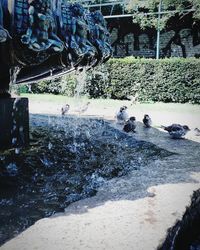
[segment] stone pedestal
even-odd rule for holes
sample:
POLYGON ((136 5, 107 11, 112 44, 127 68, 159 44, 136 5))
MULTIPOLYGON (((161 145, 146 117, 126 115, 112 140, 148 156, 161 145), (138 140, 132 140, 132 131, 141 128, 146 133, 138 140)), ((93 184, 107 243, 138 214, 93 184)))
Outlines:
POLYGON ((29 117, 28 102, 28 98, 7 98, 3 99, 0 99, 0 150, 5 149, 21 147, 27 146, 29 143, 29 117))

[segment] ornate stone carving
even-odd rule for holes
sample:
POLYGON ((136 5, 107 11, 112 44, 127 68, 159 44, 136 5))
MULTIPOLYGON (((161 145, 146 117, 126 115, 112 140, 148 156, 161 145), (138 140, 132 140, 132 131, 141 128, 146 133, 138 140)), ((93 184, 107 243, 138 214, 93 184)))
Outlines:
POLYGON ((11 37, 9 33, 6 29, 3 28, 3 8, 1 0, 0 3, 0 43, 6 42, 8 39, 11 39, 11 37))
POLYGON ((71 57, 72 62, 76 65, 80 64, 82 65, 86 65, 90 64, 90 63, 95 56, 97 52, 95 47, 92 45, 88 39, 89 29, 85 14, 85 9, 79 4, 68 4, 63 1, 61 5, 61 21, 62 25, 61 30, 63 38, 64 36, 65 42, 65 46, 69 53, 71 57))
POLYGON ((90 23, 90 38, 92 43, 96 46, 100 57, 102 62, 105 62, 109 58, 113 51, 109 40, 110 35, 107 29, 105 21, 102 15, 99 11, 95 11, 95 12, 88 14, 91 16, 90 23))
POLYGON ((22 35, 21 40, 22 44, 27 44, 29 49, 38 52, 47 50, 55 52, 62 52, 64 48, 63 43, 60 39, 56 34, 56 26, 52 11, 51 10, 51 1, 49 0, 32 0, 28 9, 28 13, 29 23, 28 28, 25 35, 22 35))
POLYGON ((80 56, 86 61, 82 63, 87 64, 86 63, 86 62, 90 62, 95 55, 96 54, 96 50, 94 46, 92 45, 88 39, 89 27, 86 19, 85 12, 84 8, 79 4, 74 4, 71 6, 73 15, 72 20, 72 28, 71 49, 77 54, 75 55, 79 55, 79 53, 77 50, 77 46, 80 50, 80 56))
MULTIPOLYGON (((0 74, 5 75, 13 68, 18 67, 20 71, 16 79, 16 83, 37 80, 47 77, 63 74, 73 68, 86 66, 93 67, 100 62, 106 61, 112 55, 112 49, 109 42, 109 35, 102 15, 98 12, 90 13, 84 9, 81 5, 76 3, 71 4, 64 0, 0 0, 0 46, 10 38, 12 42, 7 44, 9 52, 8 56, 11 60, 0 60, 0 74), (7 23, 7 27, 11 28, 7 31, 3 23, 7 23)), ((10 78, 7 76, 2 79, 10 78)), ((1 84, 1 77, 0 78, 0 86, 1 84)))

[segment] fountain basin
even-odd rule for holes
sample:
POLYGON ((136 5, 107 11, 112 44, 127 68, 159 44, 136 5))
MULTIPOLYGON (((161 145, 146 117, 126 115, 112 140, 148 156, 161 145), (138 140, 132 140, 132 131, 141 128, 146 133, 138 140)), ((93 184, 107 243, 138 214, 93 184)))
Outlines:
POLYGON ((166 157, 172 154, 166 150, 160 148, 151 143, 137 140, 130 136, 110 126, 111 125, 103 120, 83 118, 40 115, 30 115, 30 122, 31 127, 30 138, 30 147, 17 151, 13 149, 0 152, 0 202, 1 206, 0 227, 0 240, 1 244, 13 237, 31 225, 38 220, 64 210, 69 204, 78 200, 94 195, 99 187, 105 184, 107 180, 125 175, 131 171, 140 172, 142 168, 146 168, 149 162, 166 157))

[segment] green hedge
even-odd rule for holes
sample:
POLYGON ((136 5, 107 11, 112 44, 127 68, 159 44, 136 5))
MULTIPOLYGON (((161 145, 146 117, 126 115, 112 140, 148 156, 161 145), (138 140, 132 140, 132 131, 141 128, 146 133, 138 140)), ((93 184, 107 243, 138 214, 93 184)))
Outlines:
POLYGON ((74 74, 70 74, 61 78, 57 78, 50 80, 46 80, 35 83, 31 85, 31 88, 27 88, 27 86, 25 85, 21 85, 20 88, 20 92, 23 93, 29 93, 27 92, 36 93, 46 93, 59 94, 69 96, 74 96, 76 87, 76 81, 75 76, 74 74))
MULTIPOLYGON (((106 64, 87 72, 86 82, 86 86, 83 92, 92 98, 102 97, 106 98, 107 97, 117 99, 125 99, 129 96, 134 96, 137 92, 140 101, 178 102, 183 103, 188 102, 200 104, 200 59, 191 58, 185 59, 181 58, 159 59, 161 60, 149 59, 138 59, 131 57, 120 59, 111 59, 106 64)), ((32 86, 32 93, 48 93, 61 94, 71 96, 75 95, 77 81, 74 73, 69 75, 61 79, 41 82, 32 86)))
POLYGON ((130 57, 122 59, 111 59, 107 64, 110 80, 110 85, 105 91, 110 94, 113 98, 122 99, 130 95, 134 95, 138 92, 140 101, 151 101, 174 102, 179 102, 183 103, 187 102, 196 103, 200 103, 200 60, 192 58, 188 59, 177 58, 163 59, 158 60, 152 59, 137 59, 130 57))

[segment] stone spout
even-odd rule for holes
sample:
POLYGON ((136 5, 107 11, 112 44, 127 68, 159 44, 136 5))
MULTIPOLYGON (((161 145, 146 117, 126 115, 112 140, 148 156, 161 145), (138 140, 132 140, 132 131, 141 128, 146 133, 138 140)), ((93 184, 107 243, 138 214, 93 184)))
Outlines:
POLYGON ((7 96, 9 89, 9 84, 15 84, 23 82, 33 82, 50 77, 59 76, 79 67, 85 67, 90 68, 95 66, 108 60, 112 54, 112 49, 109 40, 109 34, 102 14, 98 11, 90 12, 77 3, 72 4, 64 0, 0 0, 0 96, 7 96))

